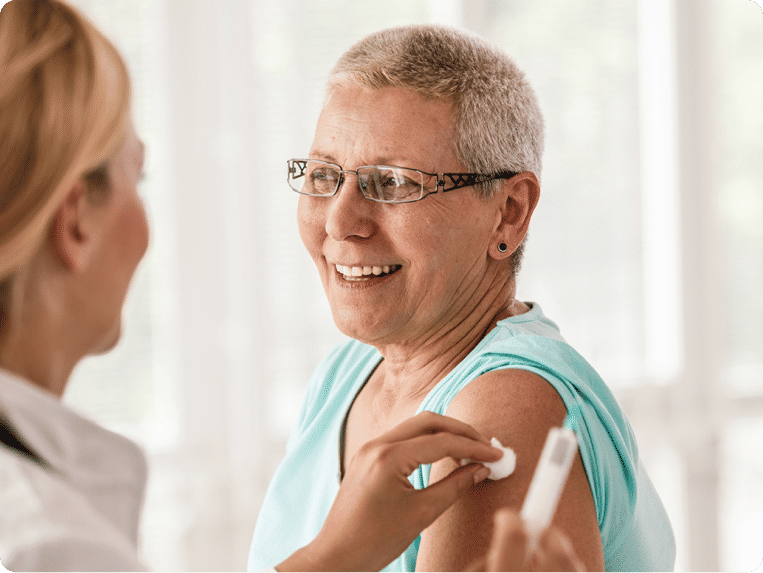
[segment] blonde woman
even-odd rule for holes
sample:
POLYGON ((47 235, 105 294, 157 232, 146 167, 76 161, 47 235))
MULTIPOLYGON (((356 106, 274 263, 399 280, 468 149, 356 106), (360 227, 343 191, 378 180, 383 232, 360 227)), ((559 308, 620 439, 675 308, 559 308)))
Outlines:
POLYGON ((76 12, 60 2, 12 1, 0 11, 0 282, 0 414, 2 445, 0 456, 0 559, 7 568, 30 570, 63 569, 145 569, 136 558, 137 531, 147 466, 137 445, 98 426, 67 409, 60 401, 72 370, 84 356, 110 350, 119 340, 122 304, 132 276, 148 245, 148 229, 144 208, 137 192, 145 151, 130 121, 130 86, 125 64, 111 43, 76 12))
MULTIPOLYGON (((0 333, 0 563, 12 570, 145 570, 137 551, 138 527, 146 480, 146 462, 138 446, 67 409, 60 401, 73 368, 84 356, 109 351, 119 340, 123 302, 133 274, 148 246, 146 213, 137 191, 146 151, 131 122, 129 78, 125 63, 113 45, 73 8, 58 0, 12 0, 0 10, 0 333)), ((379 568, 392 559, 460 495, 489 473, 481 464, 470 464, 425 491, 412 490, 405 478, 417 465, 448 457, 494 461, 502 455, 470 426, 433 413, 411 419, 368 445, 353 459, 333 508, 329 527, 278 567, 283 570, 379 568)), ((499 531, 506 531, 491 563, 498 567, 523 557, 522 526, 503 515, 499 531)), ((569 554, 552 534, 548 554, 571 568, 569 554)))

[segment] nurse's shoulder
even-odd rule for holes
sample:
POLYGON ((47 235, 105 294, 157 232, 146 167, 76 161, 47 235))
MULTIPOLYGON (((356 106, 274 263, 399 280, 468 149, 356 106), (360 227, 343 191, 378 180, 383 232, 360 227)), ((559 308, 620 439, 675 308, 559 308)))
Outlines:
POLYGON ((73 490, 70 486, 33 461, 28 460, 4 447, 0 447, 0 516, 0 562, 6 569, 14 571, 71 571, 146 571, 147 567, 137 560, 135 547, 126 536, 94 509, 86 497, 73 490))

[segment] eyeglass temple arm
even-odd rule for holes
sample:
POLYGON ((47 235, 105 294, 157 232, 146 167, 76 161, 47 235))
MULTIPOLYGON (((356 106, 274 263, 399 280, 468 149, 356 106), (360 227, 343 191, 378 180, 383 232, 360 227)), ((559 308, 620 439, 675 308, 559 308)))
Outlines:
POLYGON ((306 161, 291 160, 288 162, 289 166, 289 174, 293 174, 295 179, 304 176, 306 171, 307 165, 306 161))
POLYGON ((438 186, 442 186, 443 193, 457 189, 467 187, 497 179, 508 179, 518 174, 518 172, 502 171, 492 175, 472 173, 443 173, 442 178, 438 182, 438 186), (449 180, 452 186, 446 188, 446 178, 449 180))

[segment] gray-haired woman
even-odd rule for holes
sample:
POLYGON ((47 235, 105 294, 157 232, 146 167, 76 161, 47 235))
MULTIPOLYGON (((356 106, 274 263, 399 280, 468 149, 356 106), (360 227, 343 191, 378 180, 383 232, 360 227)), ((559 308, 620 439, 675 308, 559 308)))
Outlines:
MULTIPOLYGON (((663 570, 673 568, 674 546, 671 526, 658 496, 640 462, 632 430, 609 389, 589 364, 564 341, 556 325, 544 316, 538 304, 516 299, 516 280, 528 227, 539 198, 544 123, 532 89, 509 56, 476 36, 437 25, 390 28, 367 36, 342 56, 329 77, 327 95, 308 154, 288 162, 288 182, 299 194, 298 218, 300 235, 319 272, 337 327, 350 338, 322 362, 313 376, 285 460, 276 473, 258 518, 249 565, 254 570, 310 539, 321 526, 347 466, 366 442, 418 412, 431 411, 460 419, 516 450, 518 467, 508 479, 476 485, 389 566, 389 570, 461 570, 485 554, 491 538, 491 515, 499 506, 520 507, 550 427, 560 425, 571 406, 582 411, 578 433, 579 451, 553 522, 568 535, 587 569, 663 570), (297 503, 307 510, 299 520, 283 510, 297 503)), ((416 468, 410 480, 419 489, 454 470, 457 462, 446 460, 416 468)))

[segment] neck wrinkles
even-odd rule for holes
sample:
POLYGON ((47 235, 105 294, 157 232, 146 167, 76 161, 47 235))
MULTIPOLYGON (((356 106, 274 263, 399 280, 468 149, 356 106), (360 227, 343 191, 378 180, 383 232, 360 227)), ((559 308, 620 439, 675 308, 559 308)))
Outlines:
POLYGON ((511 276, 508 280, 494 281, 477 302, 459 309, 445 325, 415 340, 383 344, 374 344, 385 360, 382 364, 383 382, 385 389, 409 397, 425 395, 463 360, 496 325, 499 320, 527 311, 527 306, 515 300, 515 279, 511 276))

